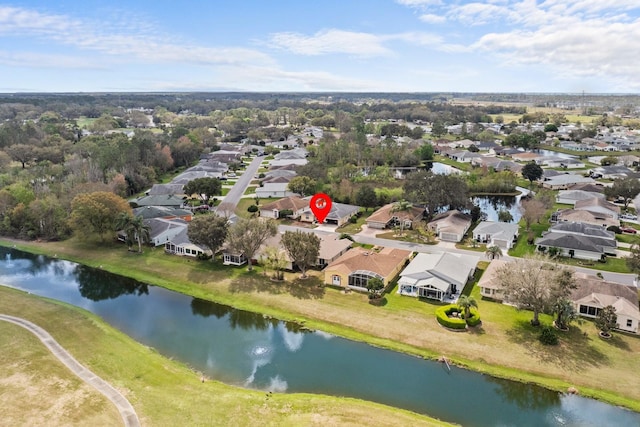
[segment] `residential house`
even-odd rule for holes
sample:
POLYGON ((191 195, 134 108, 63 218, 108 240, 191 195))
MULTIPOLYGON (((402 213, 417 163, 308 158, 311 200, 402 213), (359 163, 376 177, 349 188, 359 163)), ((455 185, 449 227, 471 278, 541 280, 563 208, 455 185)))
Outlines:
POLYGON ((414 223, 422 219, 424 209, 419 207, 412 207, 408 210, 404 211, 394 211, 395 203, 390 203, 378 209, 370 216, 366 220, 367 227, 378 229, 382 229, 395 226, 403 223, 405 228, 412 228, 414 223))
POLYGON ((193 213, 189 210, 185 209, 157 206, 144 206, 133 209, 133 215, 141 217, 145 219, 157 218, 172 219, 178 218, 188 222, 191 221, 193 213))
MULTIPOLYGON (((320 239, 320 245, 318 257, 314 266, 321 269, 337 259, 349 250, 352 244, 351 240, 347 239, 342 239, 337 235, 333 233, 327 233, 319 231, 310 231, 317 235, 320 239)), ((277 235, 270 238, 261 246, 253 260, 262 263, 266 247, 281 247, 281 243, 282 233, 278 233, 277 235)), ((293 262, 285 250, 284 255, 287 264, 285 267, 286 270, 294 270, 293 262)))
POLYGON ((256 196, 260 198, 287 197, 293 196, 296 194, 288 190, 288 183, 264 183, 262 187, 256 188, 255 192, 256 196))
POLYGON ((464 214, 456 210, 451 210, 437 215, 426 225, 434 231, 439 239, 443 241, 460 242, 470 227, 472 222, 470 215, 464 214))
POLYGON ((622 179, 631 177, 636 178, 640 177, 639 173, 633 171, 627 167, 623 165, 613 165, 609 166, 603 166, 595 168, 589 171, 592 178, 615 179, 622 179))
POLYGON ((285 211, 289 211, 293 212, 287 217, 295 219, 299 218, 302 214, 309 206, 309 201, 296 196, 289 196, 261 206, 259 211, 261 217, 277 219, 281 217, 281 212, 285 211))
POLYGON ((476 159, 482 156, 480 154, 468 151, 457 151, 455 152, 449 153, 448 157, 453 160, 463 163, 471 163, 473 159, 476 159))
POLYGON ((366 290, 368 280, 375 277, 381 279, 386 287, 398 274, 404 267, 411 257, 412 252, 404 250, 386 247, 382 248, 366 249, 359 246, 348 251, 326 266, 325 271, 325 283, 331 285, 352 288, 358 290, 366 290))
POLYGON ((512 172, 519 173, 523 167, 523 165, 509 160, 505 160, 494 156, 481 156, 471 161, 472 165, 477 166, 491 168, 497 171, 503 171, 507 170, 512 172))
POLYGON ((521 162, 528 163, 532 161, 539 163, 544 156, 540 154, 531 152, 520 152, 518 153, 510 155, 512 159, 516 161, 521 162))
POLYGON ((402 295, 433 299, 440 301, 454 299, 461 293, 469 279, 473 277, 479 257, 455 253, 444 252, 437 254, 418 253, 415 257, 400 274, 398 282, 398 293, 402 295))
POLYGON ((480 293, 482 297, 490 298, 496 300, 502 301, 504 299, 504 295, 502 287, 496 280, 498 270, 509 261, 498 259, 494 259, 489 264, 482 276, 478 282, 478 286, 480 289, 480 293))
POLYGON ((589 177, 585 177, 581 175, 575 174, 571 174, 567 173, 565 174, 561 174, 544 180, 542 183, 543 188, 547 188, 553 190, 558 190, 567 189, 571 186, 577 184, 589 183, 590 184, 595 184, 595 180, 589 177))
POLYGON ((193 243, 189 239, 187 231, 187 226, 165 244, 165 252, 181 256, 196 257, 200 255, 212 256, 212 252, 210 249, 193 243))
POLYGON ((130 205, 135 208, 145 206, 162 206, 172 208, 180 208, 183 206, 185 199, 172 194, 166 195, 151 195, 138 197, 133 199, 129 200, 130 205))
POLYGON ((572 185, 567 189, 571 190, 580 190, 593 193, 604 193, 604 186, 597 183, 593 184, 589 183, 580 183, 572 185))
POLYGON ((607 228, 611 226, 620 226, 620 220, 612 218, 611 216, 596 212, 593 212, 585 210, 564 209, 554 212, 551 216, 551 222, 578 222, 607 228))
POLYGON ((595 193, 587 191, 581 190, 560 190, 556 196, 556 202, 562 204, 567 204, 574 205, 577 201, 594 199, 592 198, 596 197, 602 199, 606 199, 603 193, 595 193))
POLYGON ((617 317, 617 329, 635 334, 639 334, 640 312, 638 308, 638 295, 635 287, 625 285, 612 282, 606 281, 597 277, 577 272, 576 276, 578 287, 572 291, 571 298, 579 315, 589 318, 597 318, 601 310, 605 307, 610 305, 614 307, 617 317))
POLYGON ((585 200, 580 200, 575 202, 574 207, 575 210, 584 210, 599 214, 608 216, 614 219, 619 219, 620 207, 614 204, 607 201, 604 198, 595 197, 585 200))
MULTIPOLYGON (((324 221, 325 224, 337 225, 338 227, 347 223, 350 219, 352 217, 358 214, 360 210, 360 206, 338 203, 331 203, 331 208, 324 221)), ((311 197, 304 198, 307 202, 307 208, 302 213, 299 220, 303 222, 315 223, 317 220, 315 216, 309 207, 309 201, 311 197)))
POLYGON ((275 159, 271 160, 270 165, 273 167, 292 165, 299 166, 307 165, 308 161, 306 158, 289 158, 291 159, 285 158, 287 159, 275 159))
POLYGON ((513 247, 518 238, 519 226, 517 223, 512 223, 488 221, 482 221, 477 225, 473 231, 473 239, 479 242, 484 243, 488 246, 497 246, 503 250, 507 250, 513 247))
POLYGON ((584 168, 585 164, 579 160, 571 158, 566 158, 554 156, 547 156, 540 159, 540 163, 544 166, 552 168, 556 168, 575 169, 584 168))
POLYGON ((203 170, 190 170, 182 173, 175 177, 171 182, 172 184, 181 185, 185 185, 189 182, 195 179, 200 178, 222 178, 223 174, 222 172, 214 172, 203 170))
POLYGON ((155 247, 164 245, 185 229, 189 225, 186 221, 179 219, 151 218, 149 219, 144 219, 143 223, 149 227, 149 233, 150 239, 149 243, 155 247))
POLYGON ((168 183, 170 184, 155 184, 144 194, 149 195, 167 195, 171 194, 180 196, 184 196, 185 194, 183 190, 184 185, 178 184, 168 183))
POLYGON ((589 260, 600 260, 606 255, 615 255, 617 244, 614 233, 606 230, 600 226, 595 226, 588 224, 580 223, 560 222, 553 226, 539 238, 534 241, 539 251, 543 252, 552 247, 558 248, 561 256, 589 260))

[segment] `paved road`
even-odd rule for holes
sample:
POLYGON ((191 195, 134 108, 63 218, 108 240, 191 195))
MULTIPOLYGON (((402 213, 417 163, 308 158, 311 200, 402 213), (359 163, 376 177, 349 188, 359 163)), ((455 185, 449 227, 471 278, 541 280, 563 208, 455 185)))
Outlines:
POLYGON ((0 314, 0 319, 15 324, 24 328, 31 332, 66 366, 83 381, 91 385, 110 400, 116 407, 122 416, 125 426, 130 427, 139 427, 140 425, 136 412, 128 400, 119 392, 108 383, 103 380, 82 365, 59 344, 50 334, 40 327, 31 322, 21 318, 3 314, 0 314))
POLYGON ((252 161, 246 168, 242 175, 239 176, 235 184, 217 207, 215 212, 219 212, 229 217, 235 210, 236 206, 256 174, 264 158, 262 157, 255 157, 252 161))
MULTIPOLYGON (((359 234, 351 235, 356 242, 360 243, 390 247, 424 253, 440 253, 445 252, 460 253, 475 256, 485 260, 483 252, 472 251, 456 248, 454 243, 446 242, 440 242, 435 245, 429 245, 392 240, 363 235, 359 234)), ((636 286, 635 280, 637 275, 633 274, 609 272, 591 269, 583 267, 575 267, 576 270, 587 274, 594 275, 598 272, 602 273, 604 279, 610 281, 631 286, 636 286)), ((298 230, 309 231, 309 228, 281 225, 279 226, 280 232, 298 230)), ((502 259, 509 260, 514 259, 507 255, 506 250, 502 259)), ((320 230, 326 232, 332 232, 327 230, 320 230)))

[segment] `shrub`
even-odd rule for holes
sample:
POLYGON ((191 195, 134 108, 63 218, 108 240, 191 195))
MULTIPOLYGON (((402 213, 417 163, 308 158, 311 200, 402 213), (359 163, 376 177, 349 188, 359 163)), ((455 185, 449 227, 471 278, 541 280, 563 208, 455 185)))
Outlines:
POLYGON ((552 327, 548 326, 545 326, 541 331, 539 338, 540 342, 541 342, 546 345, 557 345, 558 343, 558 338, 555 332, 552 327))
POLYGON ((469 317, 469 318, 466 319, 466 323, 469 327, 473 327, 479 325, 481 322, 480 316, 478 312, 476 311, 472 311, 469 317))
POLYGON ((280 210, 279 213, 278 218, 285 218, 293 214, 293 211, 291 210, 286 209, 284 210, 280 210))
POLYGON ((354 215, 349 218, 349 222, 353 224, 357 223, 357 218, 358 220, 357 216, 354 215))
POLYGON ((445 327, 452 329, 466 329, 466 323, 464 319, 460 317, 450 317, 448 316, 454 313, 460 313, 460 309, 455 305, 449 305, 438 308, 436 311, 436 316, 438 323, 445 327))
POLYGON ((610 226, 606 228, 607 231, 612 231, 616 234, 621 234, 622 232, 620 227, 613 225, 610 226))
POLYGON ((248 212, 253 213, 257 212, 259 210, 258 206, 254 205, 250 205, 247 209, 248 212))

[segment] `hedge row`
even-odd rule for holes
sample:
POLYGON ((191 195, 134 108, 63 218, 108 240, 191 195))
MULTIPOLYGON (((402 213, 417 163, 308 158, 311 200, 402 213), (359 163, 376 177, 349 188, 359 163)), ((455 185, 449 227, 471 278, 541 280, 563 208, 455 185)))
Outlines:
POLYGON ((460 317, 447 317, 451 314, 455 312, 460 313, 460 308, 456 305, 449 305, 438 308, 436 311, 437 321, 443 326, 452 329, 466 329, 466 323, 464 319, 460 317))
POLYGON ((479 325, 481 322, 480 316, 478 312, 475 312, 472 310, 468 319, 466 319, 466 322, 468 326, 473 327, 479 325))

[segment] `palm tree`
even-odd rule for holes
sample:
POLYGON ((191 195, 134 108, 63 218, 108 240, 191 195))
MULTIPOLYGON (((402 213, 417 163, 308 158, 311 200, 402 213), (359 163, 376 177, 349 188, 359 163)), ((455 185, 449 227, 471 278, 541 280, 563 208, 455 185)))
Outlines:
POLYGON ((579 317, 574 305, 571 301, 565 298, 563 298, 555 302, 553 307, 553 311, 556 315, 555 325, 560 329, 564 330, 568 329, 570 323, 578 319, 579 317))
POLYGON ((464 310, 464 318, 466 319, 470 317, 470 311, 471 307, 479 308, 476 300, 474 297, 465 295, 461 295, 458 300, 458 305, 460 309, 464 310))
POLYGON ((614 307, 609 305, 600 310, 597 318, 595 320, 595 325, 600 331, 601 336, 607 337, 611 337, 611 330, 617 326, 617 316, 616 311, 614 307))
POLYGON ((132 231, 134 238, 138 244, 138 252, 142 254, 142 243, 148 243, 150 240, 150 226, 144 223, 143 218, 139 216, 135 216, 131 221, 129 226, 132 231))
MULTIPOLYGON (((402 200, 395 203, 394 204, 391 210, 391 213, 400 212, 405 212, 410 210, 413 206, 411 203, 405 200, 402 200)), ((403 218, 399 218, 400 232, 400 236, 404 235, 403 234, 404 229, 405 221, 403 218)))
POLYGON ((485 256, 491 260, 497 259, 500 258, 503 254, 501 248, 495 245, 486 248, 485 255, 485 256))
POLYGON ((134 238, 131 225, 134 218, 132 215, 126 212, 121 212, 117 217, 115 223, 115 227, 117 231, 123 231, 125 235, 125 241, 127 245, 128 250, 131 250, 134 240, 134 238))

